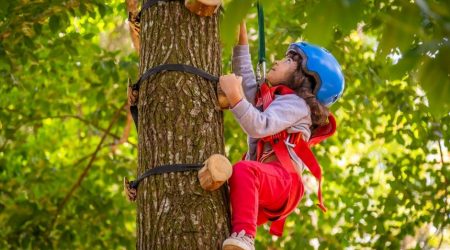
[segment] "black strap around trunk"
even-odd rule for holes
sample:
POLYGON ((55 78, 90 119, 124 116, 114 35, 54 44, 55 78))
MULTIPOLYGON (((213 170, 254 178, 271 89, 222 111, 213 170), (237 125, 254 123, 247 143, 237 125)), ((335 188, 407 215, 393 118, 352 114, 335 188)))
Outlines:
POLYGON ((149 78, 153 75, 159 73, 163 71, 178 71, 185 72, 197 75, 206 79, 207 80, 214 82, 218 82, 219 81, 219 77, 212 75, 209 73, 200 69, 190 65, 180 64, 164 64, 152 68, 147 70, 138 80, 135 84, 132 85, 132 89, 135 90, 139 90, 140 86, 141 83, 149 78))
POLYGON ((175 172, 196 171, 203 167, 203 164, 173 164, 171 165, 164 165, 156 167, 152 169, 148 170, 137 179, 135 181, 131 181, 130 183, 130 187, 136 190, 138 186, 141 181, 146 178, 152 175, 167 173, 175 172))
MULTIPOLYGON (((149 78, 154 75, 163 71, 178 71, 185 72, 197 75, 205 79, 216 83, 219 81, 219 77, 212 75, 207 72, 192 66, 183 64, 163 64, 165 65, 160 65, 150 69, 145 72, 139 79, 136 83, 131 86, 132 90, 139 90, 141 83, 149 78)), ((130 111, 137 130, 138 128, 138 110, 137 106, 130 106, 130 111)))

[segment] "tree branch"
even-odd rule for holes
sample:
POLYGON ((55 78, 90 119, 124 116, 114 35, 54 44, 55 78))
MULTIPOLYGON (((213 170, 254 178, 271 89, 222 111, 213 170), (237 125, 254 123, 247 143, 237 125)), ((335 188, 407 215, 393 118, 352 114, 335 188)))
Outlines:
POLYGON ((82 182, 87 175, 92 166, 94 161, 95 161, 97 154, 100 150, 102 146, 102 145, 113 126, 116 122, 120 116, 121 111, 125 106, 126 108, 127 103, 126 103, 120 107, 115 113, 108 127, 102 137, 93 154, 92 155, 90 160, 87 166, 86 166, 76 182, 72 187, 58 207, 55 213, 55 215, 50 225, 49 232, 50 233, 56 223, 56 221, 59 215, 63 209, 65 205, 79 186, 80 186, 82 182))
POLYGON ((127 116, 127 120, 122 137, 120 138, 118 142, 112 145, 112 151, 115 151, 119 145, 123 144, 123 143, 128 141, 128 139, 130 132, 132 125, 131 127, 132 121, 132 116, 129 110, 128 109, 127 116))
MULTIPOLYGON (((75 115, 58 115, 56 116, 52 116, 37 118, 35 118, 35 120, 52 119, 62 119, 71 118, 76 119, 86 124, 90 125, 94 127, 100 131, 105 132, 110 136, 118 140, 122 140, 124 136, 120 137, 112 133, 85 119, 79 116, 75 115)), ((137 145, 127 140, 128 139, 128 135, 126 138, 126 142, 135 147, 137 147, 137 145)), ((129 114, 129 111, 126 113, 129 114)), ((128 122, 127 120, 127 124, 128 126, 128 122)))

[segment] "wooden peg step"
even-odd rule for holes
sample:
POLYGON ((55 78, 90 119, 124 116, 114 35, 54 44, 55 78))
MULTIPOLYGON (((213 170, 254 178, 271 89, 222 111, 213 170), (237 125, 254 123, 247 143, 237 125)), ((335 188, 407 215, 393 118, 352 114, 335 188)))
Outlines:
POLYGON ((192 12, 200 16, 212 16, 217 10, 220 6, 221 4, 221 0, 185 0, 185 6, 192 12))
POLYGON ((229 160, 225 156, 218 154, 214 154, 209 157, 204 163, 204 167, 199 170, 198 175, 199 180, 202 188, 209 191, 213 191, 217 189, 231 177, 232 171, 232 166, 229 160))
POLYGON ((217 88, 218 101, 220 109, 224 110, 225 109, 229 109, 229 102, 225 94, 220 87, 218 83, 217 88))

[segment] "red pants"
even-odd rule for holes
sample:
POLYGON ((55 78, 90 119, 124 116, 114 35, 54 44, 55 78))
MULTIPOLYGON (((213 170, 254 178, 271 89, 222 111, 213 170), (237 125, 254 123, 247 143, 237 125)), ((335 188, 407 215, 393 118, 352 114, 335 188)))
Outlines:
MULTIPOLYGON (((284 209, 288 199, 296 199, 295 204, 299 202, 303 193, 303 186, 297 173, 286 169, 277 160, 269 163, 263 163, 255 161, 240 161, 233 166, 233 174, 229 180, 230 192, 230 197, 232 209, 232 232, 239 232, 244 229, 247 235, 255 236, 256 232, 256 227, 266 222, 270 219, 274 219, 286 212, 284 209), (300 196, 296 190, 302 190, 300 196)), ((277 235, 281 235, 280 231, 277 235)))

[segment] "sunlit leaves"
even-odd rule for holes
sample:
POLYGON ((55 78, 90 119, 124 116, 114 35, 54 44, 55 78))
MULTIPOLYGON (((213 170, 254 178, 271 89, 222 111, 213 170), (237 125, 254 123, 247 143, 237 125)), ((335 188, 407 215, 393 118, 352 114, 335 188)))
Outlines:
POLYGON ((221 35, 221 39, 224 44, 226 48, 231 48, 236 38, 237 29, 240 22, 245 16, 249 11, 249 10, 252 5, 253 1, 247 0, 233 0, 228 3, 226 7, 225 12, 226 13, 221 21, 221 30, 220 28, 221 35))

